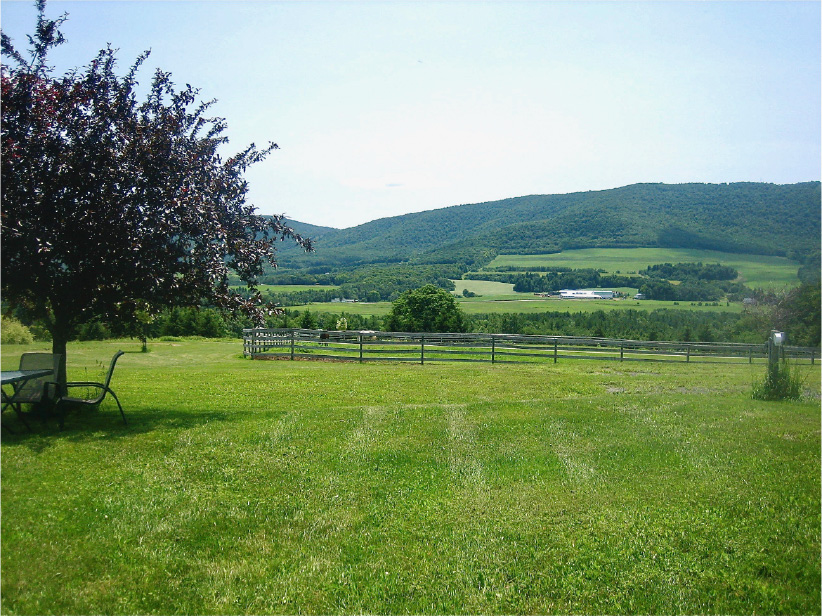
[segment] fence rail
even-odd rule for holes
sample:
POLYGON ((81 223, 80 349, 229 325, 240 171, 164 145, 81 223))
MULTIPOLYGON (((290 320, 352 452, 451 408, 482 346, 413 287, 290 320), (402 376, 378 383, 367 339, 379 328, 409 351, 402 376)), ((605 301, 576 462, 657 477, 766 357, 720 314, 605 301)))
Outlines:
MULTIPOLYGON (((255 358, 306 359, 356 361, 455 362, 557 362, 561 359, 581 359, 629 361, 743 363, 768 362, 768 344, 648 341, 580 337, 502 334, 414 333, 361 331, 337 331, 298 329, 259 329, 243 329, 244 356, 255 358)), ((814 364, 820 353, 820 348, 782 346, 781 355, 800 363, 814 364)))

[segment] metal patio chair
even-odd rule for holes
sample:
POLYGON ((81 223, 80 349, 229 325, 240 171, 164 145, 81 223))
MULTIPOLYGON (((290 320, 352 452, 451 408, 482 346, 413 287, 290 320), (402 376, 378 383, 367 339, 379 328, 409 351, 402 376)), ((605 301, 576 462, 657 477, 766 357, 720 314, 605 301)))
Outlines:
POLYGON ((22 404, 30 405, 33 413, 44 419, 57 400, 58 394, 56 379, 62 355, 45 352, 27 352, 20 355, 19 370, 51 370, 50 374, 40 377, 26 380, 14 388, 13 394, 4 401, 4 406, 11 406, 16 412, 26 427, 31 430, 24 414, 21 409, 22 404))
POLYGON ((112 377, 116 363, 120 356, 124 355, 124 351, 118 351, 112 358, 104 383, 86 381, 82 382, 66 382, 66 392, 73 388, 93 388, 99 390, 98 396, 91 398, 84 398, 74 397, 67 395, 61 397, 57 403, 58 419, 61 430, 64 425, 65 414, 73 407, 78 406, 98 406, 109 393, 116 402, 125 425, 127 425, 126 418, 121 404, 115 393, 110 387, 112 377))
POLYGON ((33 370, 48 369, 52 370, 52 374, 44 377, 28 380, 14 392, 14 403, 35 404, 45 401, 54 394, 54 390, 48 386, 55 383, 56 377, 62 355, 45 352, 26 352, 21 355, 19 366, 19 370, 33 370))

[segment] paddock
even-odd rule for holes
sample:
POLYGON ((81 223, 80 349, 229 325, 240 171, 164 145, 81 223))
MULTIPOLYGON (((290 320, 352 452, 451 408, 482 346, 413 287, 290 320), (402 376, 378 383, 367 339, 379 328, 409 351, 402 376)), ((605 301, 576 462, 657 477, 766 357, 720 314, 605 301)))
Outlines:
MULTIPOLYGON (((418 333, 363 331, 335 331, 291 328, 283 329, 256 328, 243 330, 243 351, 245 356, 255 359, 309 359, 365 362, 369 361, 428 362, 480 362, 503 363, 526 362, 553 362, 574 359, 629 361, 740 363, 763 363, 768 361, 768 346, 766 342, 759 344, 720 342, 648 341, 585 337, 469 333, 418 333)), ((819 348, 784 346, 781 352, 783 357, 797 363, 814 365, 820 353, 819 348)))

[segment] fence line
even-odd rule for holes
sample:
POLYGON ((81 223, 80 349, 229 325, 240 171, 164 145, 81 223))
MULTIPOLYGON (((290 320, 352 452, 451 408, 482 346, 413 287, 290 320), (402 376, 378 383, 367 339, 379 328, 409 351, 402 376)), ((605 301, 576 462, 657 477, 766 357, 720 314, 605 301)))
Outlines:
MULTIPOLYGON (((768 344, 649 341, 582 337, 502 334, 414 333, 363 331, 334 331, 284 328, 280 329, 258 328, 243 330, 244 355, 253 358, 315 359, 365 362, 369 361, 440 362, 482 362, 499 363, 543 361, 556 363, 561 359, 584 359, 622 361, 745 363, 768 362, 768 344)), ((813 365, 820 354, 820 348, 783 346, 781 352, 783 357, 813 365)))

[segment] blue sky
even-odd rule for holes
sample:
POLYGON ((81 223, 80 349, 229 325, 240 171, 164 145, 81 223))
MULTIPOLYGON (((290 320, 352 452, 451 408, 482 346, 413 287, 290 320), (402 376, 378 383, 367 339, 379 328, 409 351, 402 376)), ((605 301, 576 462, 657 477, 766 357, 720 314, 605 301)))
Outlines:
MULTIPOLYGON (((337 1, 50 1, 47 15, 70 14, 63 30, 68 40, 51 59, 60 70, 87 64, 107 42, 117 49, 122 73, 145 48, 153 51, 140 76, 148 84, 155 66, 172 73, 174 82, 200 87, 203 99, 219 99, 212 112, 227 119, 232 151, 274 140, 282 148, 248 173, 251 200, 261 213, 284 213, 296 220, 341 228, 392 215, 517 196, 606 189, 639 182, 719 182, 756 181, 787 183, 820 179, 820 90, 820 2, 525 1, 521 2, 337 1)), ((1 0, 2 29, 23 49, 34 22, 33 1, 1 0)))

